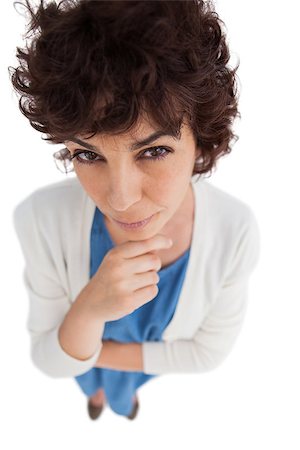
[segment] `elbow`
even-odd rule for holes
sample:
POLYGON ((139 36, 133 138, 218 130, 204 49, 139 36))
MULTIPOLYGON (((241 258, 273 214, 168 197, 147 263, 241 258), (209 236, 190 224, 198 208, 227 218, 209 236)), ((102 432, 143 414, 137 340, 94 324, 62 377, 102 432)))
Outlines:
POLYGON ((72 357, 65 352, 63 350, 60 346, 56 346, 57 341, 55 337, 57 335, 53 333, 43 338, 37 337, 31 342, 31 359, 35 367, 44 374, 52 378, 67 378, 79 376, 94 368, 100 352, 101 350, 101 340, 99 343, 99 347, 94 355, 90 359, 83 361, 72 357), (52 341, 53 335, 55 339, 54 346, 52 341))
POLYGON ((37 341, 33 343, 32 342, 30 356, 33 364, 39 371, 48 376, 52 378, 67 378, 73 376, 68 369, 67 373, 64 367, 59 364, 54 359, 53 360, 49 354, 47 358, 45 353, 42 348, 42 342, 37 341))
POLYGON ((212 371, 220 367, 227 358, 228 353, 221 352, 214 349, 210 349, 203 346, 198 343, 196 346, 195 356, 196 354, 195 360, 196 372, 207 372, 212 371))
POLYGON ((36 369, 37 369, 45 375, 52 378, 65 378, 69 376, 60 372, 59 367, 50 364, 45 362, 44 360, 39 357, 38 352, 36 352, 33 347, 31 351, 31 360, 36 369))
POLYGON ((211 359, 207 365, 207 371, 212 371, 220 367, 222 364, 225 358, 220 358, 214 357, 216 358, 211 358, 211 359))
POLYGON ((203 373, 212 371, 216 369, 222 364, 223 360, 215 359, 210 357, 210 358, 207 359, 207 358, 200 360, 202 361, 197 364, 197 370, 195 371, 203 373))

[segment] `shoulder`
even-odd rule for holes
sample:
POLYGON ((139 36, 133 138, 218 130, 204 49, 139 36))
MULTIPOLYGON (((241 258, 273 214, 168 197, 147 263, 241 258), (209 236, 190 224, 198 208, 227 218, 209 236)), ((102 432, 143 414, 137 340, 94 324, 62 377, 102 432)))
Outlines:
POLYGON ((201 215, 201 211, 205 211, 208 228, 212 233, 214 235, 221 233, 223 238, 227 236, 232 238, 236 237, 246 229, 250 228, 257 232, 258 232, 258 222, 253 208, 244 200, 216 186, 206 179, 202 179, 195 183, 195 188, 197 191, 197 205, 200 217, 201 215))
POLYGON ((247 222, 253 220, 255 215, 253 210, 251 206, 246 202, 240 198, 216 186, 207 180, 203 180, 202 182, 204 186, 209 209, 213 211, 216 217, 220 217, 231 219, 231 223, 238 221, 238 223, 247 222))
POLYGON ((231 262, 231 268, 234 265, 235 272, 246 272, 255 266, 260 254, 260 231, 258 221, 253 208, 248 203, 234 195, 214 185, 210 182, 206 180, 201 180, 202 186, 199 186, 198 205, 199 216, 201 219, 201 212, 205 213, 205 243, 211 255, 214 255, 214 260, 219 259, 227 263, 231 262))
POLYGON ((58 208, 61 205, 65 204, 70 201, 78 201, 83 195, 83 190, 76 176, 65 180, 43 186, 35 190, 30 193, 25 197, 16 205, 15 210, 27 207, 25 206, 29 204, 34 204, 35 206, 45 208, 45 202, 49 206, 49 202, 58 208), (60 202, 57 201, 60 199, 60 202))
POLYGON ((16 205, 13 210, 13 218, 15 226, 22 226, 26 223, 31 223, 35 221, 48 224, 57 222, 57 220, 64 220, 64 218, 68 217, 78 210, 86 198, 85 193, 76 176, 62 181, 43 186, 31 192, 16 205))

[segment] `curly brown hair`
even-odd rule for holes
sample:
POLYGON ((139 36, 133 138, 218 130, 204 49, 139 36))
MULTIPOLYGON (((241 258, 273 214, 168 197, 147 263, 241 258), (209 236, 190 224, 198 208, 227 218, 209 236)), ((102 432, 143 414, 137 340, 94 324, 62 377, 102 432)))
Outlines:
POLYGON ((44 0, 35 9, 28 0, 13 3, 20 4, 28 10, 30 15, 25 36, 29 40, 24 48, 17 47, 16 55, 20 64, 17 68, 9 67, 11 81, 15 91, 20 94, 19 109, 29 120, 32 127, 48 136, 44 139, 56 144, 68 140, 68 136, 102 133, 125 133, 133 128, 144 111, 158 127, 174 134, 179 133, 183 119, 187 117, 198 147, 201 151, 201 161, 196 160, 193 175, 209 172, 215 167, 217 159, 231 151, 231 141, 239 138, 231 130, 234 118, 238 115, 236 74, 239 64, 233 69, 227 66, 230 56, 225 34, 222 30, 224 23, 217 14, 211 1, 194 0, 172 1, 141 1, 137 0, 111 1, 76 0, 49 1, 47 5, 44 0))

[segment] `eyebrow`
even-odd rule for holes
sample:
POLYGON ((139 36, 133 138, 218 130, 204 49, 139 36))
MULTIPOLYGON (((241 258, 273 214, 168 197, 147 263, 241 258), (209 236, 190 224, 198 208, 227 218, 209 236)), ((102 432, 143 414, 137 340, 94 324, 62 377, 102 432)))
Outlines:
MULTIPOLYGON (((181 132, 179 135, 179 138, 176 134, 172 133, 168 133, 164 131, 160 130, 153 133, 144 139, 139 141, 134 142, 128 151, 132 152, 139 148, 149 144, 161 137, 164 136, 172 137, 174 139, 179 140, 181 136, 181 132)), ((95 146, 79 139, 80 138, 72 137, 65 142, 69 142, 71 141, 77 143, 82 146, 90 150, 96 151, 96 153, 99 149, 95 146)))

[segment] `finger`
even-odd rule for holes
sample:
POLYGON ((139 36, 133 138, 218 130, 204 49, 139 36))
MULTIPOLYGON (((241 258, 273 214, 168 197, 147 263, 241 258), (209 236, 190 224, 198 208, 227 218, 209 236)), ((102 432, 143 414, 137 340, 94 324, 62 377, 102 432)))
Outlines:
POLYGON ((121 244, 117 247, 115 247, 121 254, 125 258, 132 258, 158 249, 165 248, 170 248, 173 244, 171 240, 167 236, 159 234, 154 236, 154 237, 149 239, 138 241, 129 241, 125 243, 121 244))

